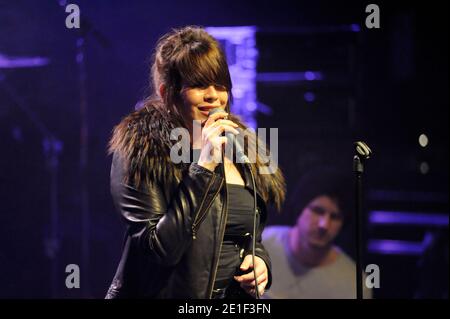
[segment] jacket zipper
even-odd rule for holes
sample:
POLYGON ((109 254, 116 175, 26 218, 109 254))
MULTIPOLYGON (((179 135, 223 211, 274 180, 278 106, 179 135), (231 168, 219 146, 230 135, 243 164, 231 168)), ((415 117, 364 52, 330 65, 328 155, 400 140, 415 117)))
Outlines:
POLYGON ((226 184, 225 185, 226 198, 225 203, 222 208, 222 216, 221 221, 219 227, 220 232, 221 230, 220 238, 220 242, 218 255, 214 268, 213 275, 209 284, 208 291, 208 299, 211 299, 212 295, 213 288, 215 281, 217 273, 218 265, 219 265, 220 257, 223 241, 225 230, 225 224, 227 219, 228 209, 228 192, 226 184))
MULTIPOLYGON (((207 189, 200 205, 199 211, 192 225, 192 236, 195 241, 196 237, 196 234, 198 230, 199 226, 206 216, 209 208, 212 204, 213 200, 212 199, 210 203, 203 211, 203 206, 210 188, 216 178, 214 174, 213 177, 211 181, 208 185, 207 189)), ((220 185, 213 197, 213 199, 215 198, 217 194, 220 190, 222 186, 223 180, 222 180, 220 185)))

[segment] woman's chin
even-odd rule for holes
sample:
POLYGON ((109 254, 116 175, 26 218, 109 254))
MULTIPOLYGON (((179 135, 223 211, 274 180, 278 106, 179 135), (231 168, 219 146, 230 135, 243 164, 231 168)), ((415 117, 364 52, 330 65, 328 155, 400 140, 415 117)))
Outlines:
POLYGON ((205 112, 201 112, 199 111, 194 113, 193 119, 198 121, 202 121, 208 118, 208 114, 202 114, 205 112))

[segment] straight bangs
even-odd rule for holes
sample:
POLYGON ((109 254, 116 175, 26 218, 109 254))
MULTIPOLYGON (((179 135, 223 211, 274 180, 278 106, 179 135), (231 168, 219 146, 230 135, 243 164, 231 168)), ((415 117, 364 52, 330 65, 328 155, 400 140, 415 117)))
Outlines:
POLYGON ((210 46, 199 42, 194 42, 194 44, 188 47, 184 54, 181 54, 178 60, 176 68, 179 74, 179 78, 184 82, 180 84, 182 85, 190 87, 206 87, 212 85, 216 85, 223 86, 229 92, 230 98, 231 96, 232 83, 225 56, 219 47, 210 46))

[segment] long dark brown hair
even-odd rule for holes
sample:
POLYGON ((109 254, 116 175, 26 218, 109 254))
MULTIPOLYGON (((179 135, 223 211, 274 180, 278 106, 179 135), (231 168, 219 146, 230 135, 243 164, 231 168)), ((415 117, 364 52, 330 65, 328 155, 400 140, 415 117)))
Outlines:
POLYGON ((193 87, 206 87, 212 85, 219 85, 224 87, 228 93, 229 101, 226 109, 229 113, 229 106, 232 100, 232 84, 227 62, 226 57, 218 41, 205 31, 202 27, 188 26, 180 29, 174 29, 160 38, 156 46, 152 61, 150 80, 153 87, 153 99, 159 95, 158 89, 161 84, 165 85, 164 96, 159 96, 163 101, 165 106, 174 114, 180 116, 183 122, 189 121, 193 120, 186 118, 186 110, 182 109, 181 92, 182 86, 193 87))
MULTIPOLYGON (((182 102, 181 91, 183 86, 192 87, 206 87, 212 85, 219 85, 225 87, 229 97, 226 111, 230 113, 230 104, 232 100, 232 84, 226 57, 218 41, 206 32, 203 28, 195 26, 188 26, 180 29, 174 29, 159 39, 153 56, 150 77, 150 81, 153 93, 147 98, 141 109, 158 107, 169 111, 174 122, 182 124, 185 128, 189 128, 192 121, 182 102), (163 95, 159 94, 159 88, 162 83, 165 88, 163 95)), ((285 180, 280 169, 271 174, 259 174, 259 169, 265 164, 257 152, 256 163, 251 164, 252 170, 255 174, 257 187, 266 201, 272 201, 279 210, 285 196, 285 180)), ((119 124, 115 129, 110 144, 110 152, 123 148, 130 148, 125 145, 123 136, 128 129, 126 125, 119 124)), ((262 142, 255 136, 249 139, 247 153, 260 148, 262 142)), ((230 114, 229 119, 236 121, 243 130, 247 128, 238 118, 230 114)))

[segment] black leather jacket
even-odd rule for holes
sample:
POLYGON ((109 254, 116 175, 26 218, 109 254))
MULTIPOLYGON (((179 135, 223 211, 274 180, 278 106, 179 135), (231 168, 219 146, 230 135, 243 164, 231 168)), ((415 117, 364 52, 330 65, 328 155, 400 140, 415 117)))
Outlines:
MULTIPOLYGON (((127 229, 121 259, 112 283, 105 298, 211 298, 212 291, 219 260, 219 253, 224 234, 227 210, 225 197, 226 185, 220 166, 213 172, 195 163, 186 164, 181 179, 173 177, 168 168, 162 182, 153 182, 136 187, 133 182, 124 183, 123 178, 127 171, 122 156, 115 152, 113 158, 111 172, 111 192, 116 207, 127 223, 127 229)), ((261 234, 266 221, 267 213, 266 204, 258 193, 259 223, 257 233, 256 255, 264 259, 269 271, 269 280, 266 289, 271 286, 271 264, 268 254, 261 243, 261 234)), ((245 166, 237 164, 246 186, 253 190, 250 173, 245 166)), ((251 254, 251 246, 247 246, 245 255, 251 254)))

